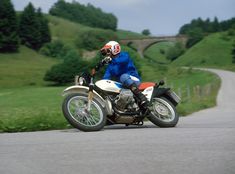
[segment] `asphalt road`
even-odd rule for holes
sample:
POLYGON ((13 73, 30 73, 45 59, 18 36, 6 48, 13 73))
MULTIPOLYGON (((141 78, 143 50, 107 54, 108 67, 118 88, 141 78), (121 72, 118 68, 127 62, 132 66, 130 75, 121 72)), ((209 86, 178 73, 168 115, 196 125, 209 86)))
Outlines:
POLYGON ((106 127, 103 131, 86 133, 75 130, 68 130, 25 133, 0 134, 0 174, 127 174, 131 173, 140 174, 235 174, 235 73, 224 71, 212 70, 222 78, 222 85, 218 97, 218 106, 213 108, 201 111, 193 114, 185 118, 180 118, 179 125, 175 128, 159 128, 149 123, 141 127, 130 127, 120 126, 106 127))

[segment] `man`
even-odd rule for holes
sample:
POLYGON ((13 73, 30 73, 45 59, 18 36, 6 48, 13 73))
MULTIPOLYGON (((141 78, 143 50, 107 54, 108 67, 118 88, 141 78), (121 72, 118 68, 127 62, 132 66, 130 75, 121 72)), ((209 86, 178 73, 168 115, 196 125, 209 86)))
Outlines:
POLYGON ((121 47, 119 43, 115 41, 111 41, 107 43, 106 43, 102 49, 100 51, 103 56, 108 57, 110 61, 103 77, 103 79, 114 79, 120 82, 126 87, 130 89, 137 98, 139 103, 140 108, 146 110, 148 105, 148 101, 147 99, 138 88, 141 82, 140 81, 140 77, 128 53, 126 52, 121 52, 121 47))

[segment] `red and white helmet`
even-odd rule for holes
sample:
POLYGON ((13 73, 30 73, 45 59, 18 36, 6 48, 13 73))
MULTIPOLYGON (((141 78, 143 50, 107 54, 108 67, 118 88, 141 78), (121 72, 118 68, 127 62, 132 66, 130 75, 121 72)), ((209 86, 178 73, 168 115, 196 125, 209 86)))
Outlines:
POLYGON ((109 42, 105 44, 103 48, 101 50, 102 55, 104 52, 104 56, 105 54, 109 54, 111 51, 112 55, 116 55, 120 53, 121 51, 121 47, 119 43, 115 41, 109 41, 109 42))

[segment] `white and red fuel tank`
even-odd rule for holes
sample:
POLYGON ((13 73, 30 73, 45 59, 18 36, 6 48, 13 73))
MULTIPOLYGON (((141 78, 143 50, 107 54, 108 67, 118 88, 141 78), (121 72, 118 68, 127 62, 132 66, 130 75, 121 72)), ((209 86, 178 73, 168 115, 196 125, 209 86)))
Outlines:
POLYGON ((96 82, 95 85, 102 90, 105 91, 117 93, 120 93, 120 91, 123 87, 121 83, 115 81, 109 80, 100 80, 96 82))
MULTIPOLYGON (((105 91, 116 93, 120 93, 120 92, 123 87, 124 86, 120 83, 115 81, 109 80, 100 80, 96 82, 95 85, 102 90, 105 91)), ((141 83, 141 86, 140 84, 139 88, 146 97, 149 101, 150 100, 153 92, 155 83, 144 82, 146 83, 141 83)))

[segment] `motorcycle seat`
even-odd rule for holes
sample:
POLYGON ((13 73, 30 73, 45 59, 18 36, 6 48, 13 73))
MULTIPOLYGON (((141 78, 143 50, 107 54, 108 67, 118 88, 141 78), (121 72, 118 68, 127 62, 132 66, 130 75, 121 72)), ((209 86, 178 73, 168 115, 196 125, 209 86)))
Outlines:
POLYGON ((144 82, 140 84, 138 88, 140 88, 138 89, 142 91, 149 87, 155 86, 156 84, 152 82, 144 82))

